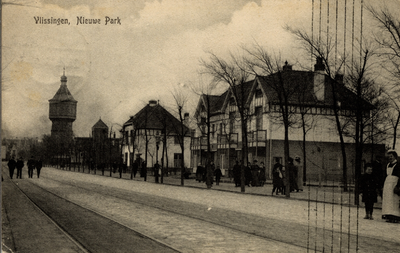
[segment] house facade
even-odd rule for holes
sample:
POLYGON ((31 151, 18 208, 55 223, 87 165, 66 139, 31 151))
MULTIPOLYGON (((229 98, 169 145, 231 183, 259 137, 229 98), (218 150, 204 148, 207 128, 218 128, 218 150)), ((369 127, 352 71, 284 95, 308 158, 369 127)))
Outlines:
POLYGON ((186 122, 188 119, 189 115, 185 113, 185 121, 183 126, 179 120, 158 103, 158 101, 150 100, 148 104, 123 124, 122 133, 123 137, 122 148, 123 161, 129 166, 135 161, 147 161, 147 167, 153 167, 156 162, 169 168, 180 168, 183 161, 185 167, 190 167, 190 138, 190 130, 187 126, 186 122), (184 148, 182 153, 182 143, 184 148))
MULTIPOLYGON (((342 156, 339 137, 335 121, 334 102, 339 110, 339 117, 342 125, 346 125, 350 134, 355 113, 355 103, 357 96, 344 85, 342 75, 334 80, 325 74, 324 67, 321 61, 317 61, 314 71, 296 71, 286 63, 281 72, 267 76, 258 76, 240 86, 240 96, 244 96, 246 112, 248 143, 248 161, 257 160, 265 164, 267 177, 271 178, 272 168, 277 158, 284 164, 284 128, 281 111, 283 103, 282 95, 286 96, 289 124, 289 151, 292 158, 298 157, 302 159, 304 150, 303 139, 305 134, 306 171, 308 180, 340 180, 342 173, 342 156)), ((191 144, 192 162, 205 164, 207 153, 207 130, 205 122, 208 113, 210 117, 210 129, 211 157, 215 164, 220 167, 227 177, 236 160, 240 160, 243 147, 242 138, 241 124, 233 88, 229 89, 219 96, 210 96, 204 95, 200 97, 195 116, 200 123, 191 144)), ((348 178, 354 179, 355 153, 354 138, 350 135, 344 137, 347 158, 348 178)), ((363 162, 371 162, 379 156, 383 156, 385 151, 384 144, 366 142, 364 145, 363 162)), ((359 100, 362 106, 364 117, 368 117, 374 108, 371 104, 363 100, 359 100)), ((372 131, 365 129, 366 135, 372 131)))

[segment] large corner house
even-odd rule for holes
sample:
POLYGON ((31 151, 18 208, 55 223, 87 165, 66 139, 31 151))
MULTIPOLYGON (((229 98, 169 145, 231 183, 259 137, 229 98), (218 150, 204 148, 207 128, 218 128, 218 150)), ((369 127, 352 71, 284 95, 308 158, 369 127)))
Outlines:
MULTIPOLYGON (((306 130, 306 140, 305 144, 307 169, 307 180, 340 180, 342 173, 342 157, 333 108, 334 99, 332 90, 334 89, 341 122, 354 118, 356 95, 343 85, 343 76, 339 76, 334 80, 325 74, 325 68, 321 59, 317 59, 314 71, 296 71, 286 63, 281 72, 266 76, 258 76, 240 86, 248 112, 248 122, 247 122, 249 161, 257 160, 264 163, 266 167, 266 173, 271 179, 271 170, 277 157, 282 162, 284 158, 284 128, 280 111, 280 101, 278 95, 276 82, 280 80, 288 95, 288 103, 290 114, 289 142, 290 156, 303 158, 303 132, 301 115, 304 115, 306 130)), ((210 115, 210 124, 211 156, 216 165, 220 167, 224 174, 228 176, 228 170, 232 168, 236 160, 241 160, 242 145, 241 124, 235 99, 232 93, 232 88, 228 88, 222 95, 205 95, 201 96, 196 109, 195 116, 198 122, 204 122, 208 111, 210 115)), ((192 165, 205 164, 207 156, 207 138, 205 124, 200 125, 191 142, 192 165)), ((348 179, 354 179, 355 149, 354 139, 350 136, 345 137, 348 173, 348 179)), ((368 162, 384 153, 384 144, 376 144, 366 143, 364 147, 363 161, 368 162)), ((364 115, 368 115, 374 108, 369 102, 361 100, 364 115)))
POLYGON ((150 100, 148 104, 123 124, 122 132, 123 136, 122 148, 123 160, 129 167, 133 161, 146 161, 148 167, 153 167, 156 162, 170 168, 180 168, 184 157, 184 163, 187 167, 190 163, 190 130, 186 125, 189 115, 188 113, 185 113, 184 125, 176 118, 155 100, 150 100), (184 151, 182 154, 181 146, 182 140, 184 143, 184 151))

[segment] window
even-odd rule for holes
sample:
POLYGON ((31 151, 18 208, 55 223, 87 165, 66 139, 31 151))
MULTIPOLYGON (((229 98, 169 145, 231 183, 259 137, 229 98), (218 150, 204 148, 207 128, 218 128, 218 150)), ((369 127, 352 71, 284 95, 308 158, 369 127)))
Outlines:
POLYGON ((260 98, 263 97, 263 94, 261 89, 257 89, 255 92, 255 96, 256 98, 260 98))
POLYGON ((178 135, 174 135, 174 143, 175 145, 179 145, 180 143, 180 139, 178 135))
POLYGON ((236 105, 234 97, 231 97, 229 101, 229 105, 233 106, 236 105))
POLYGON ((256 130, 262 130, 262 122, 263 124, 262 116, 263 112, 262 111, 262 107, 260 106, 261 107, 257 107, 255 108, 256 122, 256 130))
POLYGON ((180 153, 174 153, 174 167, 177 168, 181 167, 182 161, 182 154, 180 153))
POLYGON ((235 115, 235 113, 234 112, 230 112, 229 115, 229 127, 230 133, 233 133, 234 131, 235 115))

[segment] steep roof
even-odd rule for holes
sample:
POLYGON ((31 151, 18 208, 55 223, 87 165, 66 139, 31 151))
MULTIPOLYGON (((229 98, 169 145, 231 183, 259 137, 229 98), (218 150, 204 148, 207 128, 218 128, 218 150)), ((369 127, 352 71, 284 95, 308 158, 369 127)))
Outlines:
MULTIPOLYGON (((213 114, 222 112, 225 108, 229 102, 229 98, 233 95, 232 92, 233 92, 231 88, 228 88, 225 92, 220 95, 209 95, 205 94, 200 97, 200 100, 198 105, 196 109, 195 117, 197 117, 199 112, 200 112, 200 106, 203 105, 206 109, 207 107, 207 102, 204 100, 208 97, 210 105, 210 113, 213 114)), ((241 99, 242 95, 242 93, 245 99, 245 104, 247 101, 252 88, 254 81, 255 80, 251 80, 241 85, 237 85, 234 89, 237 94, 238 99, 241 99), (242 92, 241 90, 243 87, 243 94, 242 92)))
MULTIPOLYGON (((152 105, 148 104, 143 108, 126 122, 124 123, 124 127, 128 126, 133 124, 136 129, 152 129, 163 130, 165 125, 166 127, 167 133, 179 133, 181 124, 181 122, 169 112, 165 108, 158 104, 154 104, 152 105)), ((184 132, 190 135, 189 127, 184 126, 184 132)))
MULTIPOLYGON (((268 103, 276 104, 280 104, 279 95, 281 86, 279 82, 282 82, 285 91, 287 95, 289 104, 294 105, 330 107, 333 105, 334 98, 333 97, 332 89, 335 89, 336 100, 340 102, 341 109, 354 110, 356 106, 357 95, 353 92, 344 86, 344 84, 337 81, 324 74, 323 73, 324 89, 323 99, 319 100, 315 94, 314 85, 315 72, 307 71, 299 71, 287 69, 267 76, 258 76, 253 80, 247 82, 241 85, 237 85, 235 90, 239 100, 244 95, 245 101, 246 103, 250 102, 251 97, 253 94, 254 81, 261 85, 262 89, 266 95, 268 103)), ((219 96, 210 96, 211 114, 223 111, 228 103, 234 89, 230 88, 219 96)), ((363 109, 370 110, 375 107, 364 99, 360 99, 363 109)), ((195 117, 200 109, 198 105, 195 117)))
POLYGON ((108 127, 100 118, 97 123, 94 125, 93 125, 92 129, 108 129, 108 127))
MULTIPOLYGON (((315 94, 314 87, 314 83, 315 73, 310 71, 303 71, 287 70, 267 76, 258 76, 257 78, 267 96, 269 102, 277 104, 279 101, 278 92, 280 87, 279 82, 283 81, 283 86, 288 96, 288 100, 290 104, 297 105, 323 106, 330 107, 334 101, 332 90, 333 88, 335 90, 336 100, 340 102, 342 109, 355 109, 357 97, 357 95, 345 87, 343 83, 340 83, 326 75, 324 75, 324 97, 322 100, 318 100, 315 94)), ((361 99, 362 107, 365 109, 369 110, 375 107, 363 99, 361 99)))
POLYGON ((69 90, 68 90, 66 82, 67 82, 67 77, 63 75, 61 78, 61 83, 60 87, 52 99, 48 100, 51 102, 67 102, 65 101, 77 102, 73 97, 69 90))

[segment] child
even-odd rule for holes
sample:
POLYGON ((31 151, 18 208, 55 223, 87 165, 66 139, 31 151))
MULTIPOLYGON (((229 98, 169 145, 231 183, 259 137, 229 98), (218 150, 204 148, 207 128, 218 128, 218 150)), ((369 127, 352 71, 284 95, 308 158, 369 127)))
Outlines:
POLYGON ((362 200, 365 204, 366 216, 363 218, 373 220, 373 215, 372 217, 374 203, 378 202, 377 201, 378 183, 377 177, 376 179, 372 173, 372 164, 368 163, 366 166, 365 173, 361 176, 360 181, 360 194, 362 194, 362 200))

